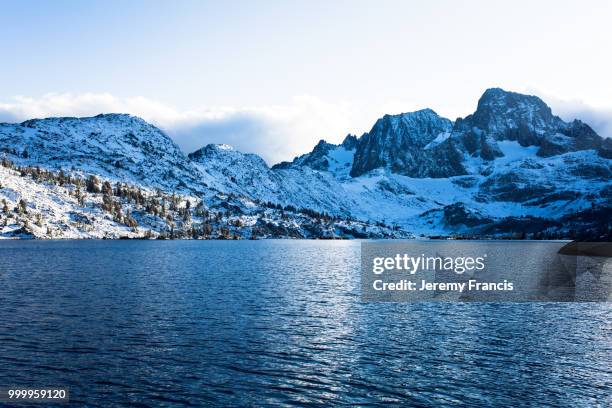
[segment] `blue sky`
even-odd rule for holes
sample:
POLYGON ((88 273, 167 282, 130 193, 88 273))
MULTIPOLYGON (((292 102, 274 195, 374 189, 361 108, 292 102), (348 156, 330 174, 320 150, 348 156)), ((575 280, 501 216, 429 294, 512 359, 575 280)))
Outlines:
POLYGON ((0 120, 19 120, 39 116, 86 115, 111 111, 134 113, 163 127, 187 152, 209 142, 228 142, 243 150, 261 154, 271 163, 310 149, 321 137, 337 143, 349 132, 360 134, 370 129, 375 119, 385 113, 395 113, 429 107, 452 119, 471 113, 481 92, 493 86, 540 95, 563 117, 579 116, 591 122, 604 136, 612 136, 612 59, 609 42, 612 37, 612 3, 604 1, 491 2, 487 1, 251 1, 247 2, 165 1, 21 1, 3 3, 0 18, 0 44, 4 57, 0 66, 0 120))

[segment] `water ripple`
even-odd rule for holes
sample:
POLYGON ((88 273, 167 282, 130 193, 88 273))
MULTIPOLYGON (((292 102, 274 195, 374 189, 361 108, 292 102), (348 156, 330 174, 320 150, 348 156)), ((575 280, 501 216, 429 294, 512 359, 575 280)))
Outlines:
POLYGON ((411 406, 604 406, 612 404, 612 307, 608 304, 433 304, 361 303, 359 297, 359 244, 352 242, 276 241, 227 242, 161 242, 66 241, 60 242, 0 242, 0 385, 68 385, 73 403, 90 406, 377 406, 381 404, 411 406))

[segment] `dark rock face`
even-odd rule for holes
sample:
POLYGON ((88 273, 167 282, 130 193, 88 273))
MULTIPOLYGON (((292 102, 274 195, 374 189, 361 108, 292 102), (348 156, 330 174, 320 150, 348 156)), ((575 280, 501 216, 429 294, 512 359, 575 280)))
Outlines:
POLYGON ((504 137, 508 140, 516 140, 520 145, 524 147, 529 146, 536 145, 540 144, 541 136, 536 133, 525 124, 519 123, 516 128, 509 128, 505 130, 504 137))
POLYGON ((551 134, 543 138, 540 143, 540 148, 537 153, 538 156, 543 157, 549 157, 561 154, 566 153, 571 143, 571 139, 567 136, 560 134, 551 134))
POLYGON ((482 132, 478 131, 478 129, 471 129, 463 133, 454 134, 454 137, 459 140, 463 148, 462 150, 466 151, 471 157, 480 157, 487 161, 491 161, 498 157, 502 157, 503 154, 493 137, 482 132))
POLYGON ((579 120, 573 120, 566 129, 563 129, 559 132, 573 139, 571 148, 576 151, 580 150, 597 149, 601 147, 603 140, 591 127, 579 120))
POLYGON ((492 199, 496 201, 524 202, 541 197, 554 192, 554 188, 544 183, 540 183, 536 181, 531 181, 523 175, 518 173, 505 173, 491 177, 481 184, 481 191, 487 194, 492 199))
POLYGON ((586 124, 578 120, 574 121, 557 130, 558 133, 554 133, 545 135, 540 144, 540 148, 537 154, 542 157, 549 157, 570 152, 593 149, 601 151, 604 140, 586 124))
POLYGON ((469 173, 463 165, 464 155, 459 145, 456 140, 450 138, 426 152, 421 156, 417 156, 418 158, 414 165, 406 168, 402 174, 414 177, 423 177, 442 178, 454 176, 466 175, 469 173))
POLYGON ((473 227, 483 225, 491 222, 491 220, 487 219, 474 211, 467 209, 463 203, 459 202, 447 206, 443 208, 443 218, 446 224, 452 226, 464 225, 468 227, 473 227))
MULTIPOLYGON (((433 111, 429 109, 397 115, 386 115, 377 121, 370 132, 363 135, 359 141, 350 175, 356 177, 369 171, 381 167, 389 167, 393 172, 418 177, 432 176, 432 173, 443 174, 439 170, 432 168, 440 159, 434 155, 438 152, 442 154, 448 153, 447 149, 424 151, 425 147, 440 135, 451 130, 452 124, 450 120, 440 117, 433 111)), ((455 162, 456 158, 451 157, 451 161, 455 162)), ((451 167, 456 165, 452 162, 451 167)))
POLYGON ((490 218, 483 216, 480 212, 470 209, 462 202, 457 202, 438 209, 431 210, 421 214, 420 218, 432 218, 436 220, 436 222, 440 222, 447 226, 454 228, 463 226, 469 228, 477 227, 489 224, 493 222, 490 218))
POLYGON ((357 148, 358 142, 358 138, 354 135, 348 134, 345 138, 341 145, 343 147, 347 150, 353 150, 357 148))
POLYGON ((602 145, 600 147, 598 151, 599 156, 604 157, 602 158, 612 159, 612 138, 607 138, 602 141, 602 145))

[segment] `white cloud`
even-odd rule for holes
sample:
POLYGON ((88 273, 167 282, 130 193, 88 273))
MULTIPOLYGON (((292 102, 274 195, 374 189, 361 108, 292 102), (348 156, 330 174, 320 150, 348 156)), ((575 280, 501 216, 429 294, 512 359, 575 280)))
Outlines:
POLYGON ((257 153, 272 164, 282 160, 290 160, 295 156, 311 150, 318 140, 323 139, 339 143, 348 132, 359 133, 369 130, 378 114, 355 104, 325 102, 318 98, 307 95, 296 97, 287 106, 227 107, 204 107, 183 111, 160 102, 143 97, 117 97, 107 93, 85 93, 81 94, 55 93, 36 98, 17 96, 7 103, 0 103, 0 121, 13 122, 34 118, 57 116, 92 116, 100 113, 121 112, 138 116, 158 126, 168 133, 187 154, 209 143, 227 143, 242 151, 257 153))

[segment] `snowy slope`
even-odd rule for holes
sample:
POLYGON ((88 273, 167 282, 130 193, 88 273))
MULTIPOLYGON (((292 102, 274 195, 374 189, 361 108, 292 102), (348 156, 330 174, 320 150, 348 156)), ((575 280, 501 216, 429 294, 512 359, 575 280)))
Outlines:
POLYGON ((302 238, 406 238, 411 236, 403 231, 394 231, 390 227, 346 218, 332 217, 306 210, 262 204, 244 197, 220 193, 208 196, 203 200, 198 197, 164 193, 158 189, 153 191, 125 183, 110 184, 107 180, 97 179, 96 183, 100 188, 90 188, 89 181, 57 172, 46 171, 33 167, 18 167, 3 160, 0 164, 0 238, 82 239, 87 238, 176 238, 201 239, 302 238))
POLYGON ((565 215, 597 205, 609 204, 612 170, 610 160, 599 157, 593 149, 545 158, 537 156, 537 147, 524 147, 515 141, 503 141, 499 144, 504 156, 485 166, 481 163, 482 173, 444 178, 415 178, 393 173, 388 169, 377 169, 359 177, 349 178, 300 166, 271 169, 259 157, 213 146, 207 146, 208 155, 194 158, 207 183, 223 191, 232 191, 258 199, 306 208, 316 208, 331 214, 344 215, 348 213, 359 219, 378 221, 407 228, 410 232, 436 234, 452 232, 457 229, 456 225, 427 225, 420 215, 461 202, 488 219, 531 216, 557 219, 565 215))
POLYGON ((18 172, 4 167, 0 165, 0 237, 10 237, 69 238, 75 239, 92 238, 108 238, 133 237, 138 236, 129 227, 114 221, 112 216, 93 206, 89 207, 81 207, 69 188, 62 187, 55 185, 36 183, 30 179, 20 177, 18 172), (22 199, 25 203, 25 213, 19 216, 14 210, 22 199), (5 206, 10 210, 6 213, 1 208, 5 206), (27 219, 27 228, 24 228, 24 223, 27 219))
POLYGON ((123 114, 106 114, 87 118, 55 118, 30 120, 19 124, 0 124, 0 152, 11 153, 11 159, 19 164, 40 166, 68 171, 74 169, 115 179, 149 186, 175 190, 203 189, 195 168, 174 142, 159 129, 139 118, 123 114))
POLYGON ((341 190, 340 184, 330 173, 313 169, 308 166, 297 166, 288 168, 270 169, 262 158, 256 155, 241 153, 226 145, 209 145, 188 155, 200 172, 202 179, 206 184, 219 190, 238 194, 262 201, 294 206, 298 208, 307 208, 336 215, 348 216, 357 204, 337 192, 341 190))

